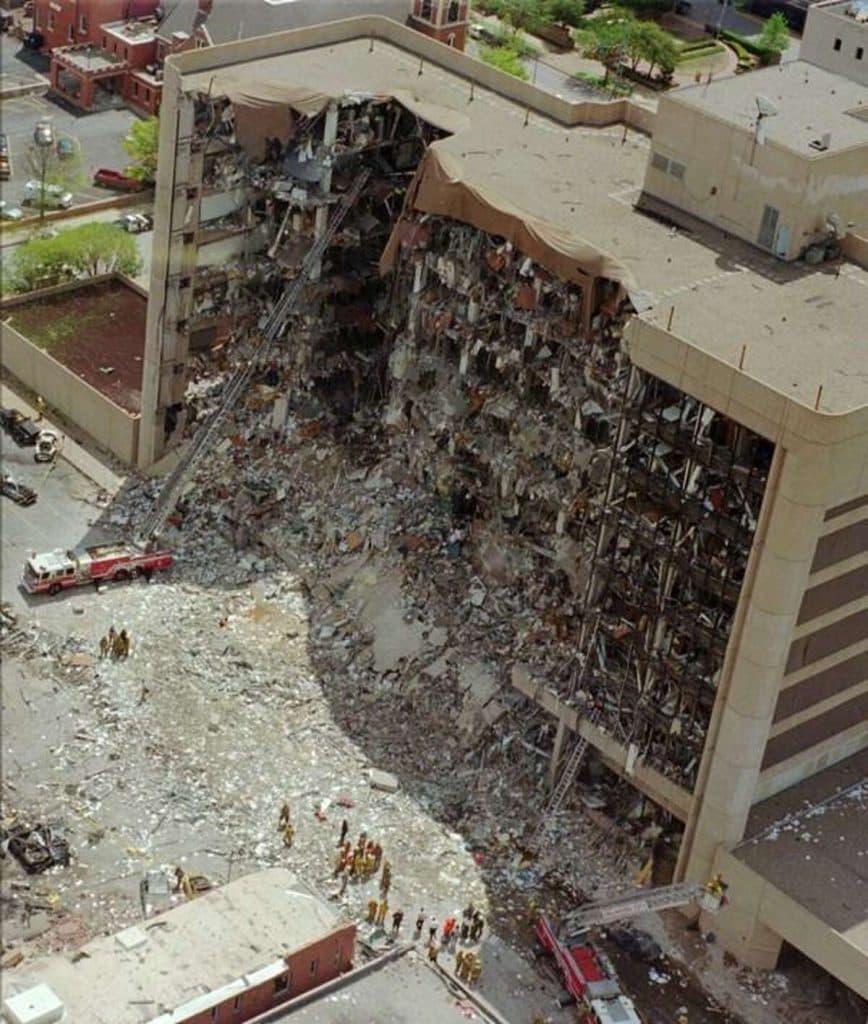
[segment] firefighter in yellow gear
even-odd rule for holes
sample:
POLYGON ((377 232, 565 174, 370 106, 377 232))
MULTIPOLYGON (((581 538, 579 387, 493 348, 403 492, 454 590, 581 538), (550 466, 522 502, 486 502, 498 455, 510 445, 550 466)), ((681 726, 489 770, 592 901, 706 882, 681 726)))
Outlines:
POLYGON ((463 962, 466 955, 463 950, 459 949, 455 955, 455 972, 457 976, 461 976, 463 968, 463 962))
POLYGON ((47 406, 45 401, 41 395, 37 395, 34 403, 35 409, 37 413, 36 420, 38 422, 42 420, 46 410, 47 406))
POLYGON ((386 915, 388 911, 388 903, 385 899, 380 901, 377 912, 376 920, 376 924, 380 926, 384 925, 386 915))
POLYGON ((291 819, 290 808, 288 803, 284 802, 280 810, 278 830, 283 830, 290 823, 291 819))
POLYGON ((435 943, 430 943, 428 947, 428 960, 436 964, 439 950, 435 943))
POLYGON ((368 923, 373 924, 376 922, 378 907, 378 902, 376 898, 371 898, 368 902, 368 910, 367 919, 368 923))
POLYGON ((294 841, 295 829, 291 823, 287 823, 284 829, 283 836, 283 842, 286 848, 291 848, 294 841))
POLYGON ((102 660, 109 654, 110 644, 108 637, 103 635, 99 642, 99 656, 102 660))
POLYGON ((468 980, 470 984, 475 985, 480 979, 482 971, 482 966, 481 959, 476 955, 474 955, 468 974, 468 980))

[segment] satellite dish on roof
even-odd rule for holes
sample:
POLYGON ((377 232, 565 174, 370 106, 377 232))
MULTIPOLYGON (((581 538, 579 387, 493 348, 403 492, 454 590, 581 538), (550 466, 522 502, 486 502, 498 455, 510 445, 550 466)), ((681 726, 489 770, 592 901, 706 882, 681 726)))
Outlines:
POLYGON ((758 111, 761 117, 768 117, 777 115, 779 112, 774 103, 768 98, 762 95, 756 95, 755 101, 758 111))

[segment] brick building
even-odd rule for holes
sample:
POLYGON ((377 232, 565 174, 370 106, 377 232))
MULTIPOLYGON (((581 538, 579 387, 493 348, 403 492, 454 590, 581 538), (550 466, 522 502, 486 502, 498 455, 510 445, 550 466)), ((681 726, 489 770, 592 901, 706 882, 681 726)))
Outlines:
POLYGON ((334 979, 352 967, 356 925, 346 923, 284 869, 270 869, 246 876, 115 935, 92 940, 72 958, 62 954, 48 957, 3 978, 2 1007, 4 1021, 31 1020, 43 1022, 63 1020, 96 1024, 209 1024, 222 1020, 239 1024, 334 979))
POLYGON ((51 53, 58 48, 73 45, 100 44, 103 25, 111 22, 135 20, 153 15, 159 6, 159 0, 33 0, 33 30, 43 37, 42 51, 51 53))

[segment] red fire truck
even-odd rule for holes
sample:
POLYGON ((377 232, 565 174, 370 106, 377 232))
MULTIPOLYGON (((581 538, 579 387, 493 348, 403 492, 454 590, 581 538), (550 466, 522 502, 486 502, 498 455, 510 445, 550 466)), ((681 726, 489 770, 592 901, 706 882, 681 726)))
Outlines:
POLYGON ((67 551, 59 550, 31 556, 25 563, 22 580, 23 587, 30 593, 44 593, 55 594, 64 589, 95 583, 135 578, 140 575, 150 576, 153 571, 170 568, 174 559, 168 550, 151 551, 130 544, 116 543, 87 547, 80 547, 67 551))
POLYGON ((578 942, 565 943, 559 940, 551 923, 543 914, 536 924, 536 935, 543 949, 552 954, 559 968, 565 988, 576 1001, 581 1024, 643 1024, 632 1002, 621 990, 616 973, 610 961, 596 946, 584 937, 578 942))

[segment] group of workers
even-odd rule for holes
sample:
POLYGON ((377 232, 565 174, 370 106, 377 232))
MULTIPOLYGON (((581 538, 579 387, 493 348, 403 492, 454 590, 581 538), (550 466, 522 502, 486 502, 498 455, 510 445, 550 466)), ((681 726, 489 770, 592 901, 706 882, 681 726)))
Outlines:
POLYGON ((354 848, 347 838, 348 824, 344 819, 341 830, 333 877, 342 876, 341 894, 345 891, 348 879, 367 880, 377 873, 382 866, 380 885, 381 894, 386 897, 391 886, 392 872, 390 861, 383 861, 383 849, 380 843, 368 839, 366 831, 361 833, 354 848))
POLYGON ((122 629, 119 633, 115 631, 114 626, 111 626, 107 635, 105 635, 100 639, 99 648, 100 658, 104 658, 110 655, 114 660, 128 658, 130 651, 130 638, 126 630, 122 629))

